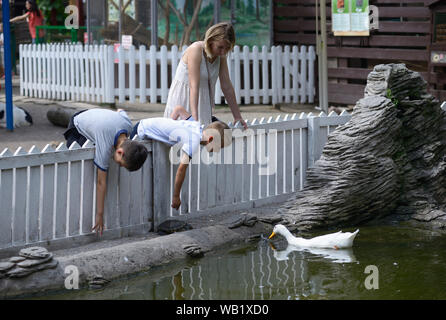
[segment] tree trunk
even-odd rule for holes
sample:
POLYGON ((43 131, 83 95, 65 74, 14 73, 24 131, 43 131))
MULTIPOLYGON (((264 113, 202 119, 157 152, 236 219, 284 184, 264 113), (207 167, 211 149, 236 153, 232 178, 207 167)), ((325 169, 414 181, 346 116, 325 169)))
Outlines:
MULTIPOLYGON (((195 33, 196 41, 200 40, 200 33, 199 22, 198 17, 195 23, 195 33)), ((197 0, 194 0, 194 8, 196 5, 197 0)))
POLYGON ((135 20, 139 23, 143 23, 141 24, 145 27, 149 27, 150 17, 150 1, 144 0, 134 0, 135 2, 135 20))
POLYGON ((260 1, 258 0, 256 0, 256 19, 259 21, 261 21, 260 16, 260 1))
POLYGON ((170 34, 170 0, 166 0, 165 12, 166 24, 166 28, 163 42, 165 46, 166 45, 167 45, 169 40, 170 34))
POLYGON ((193 15, 190 22, 187 26, 184 31, 184 37, 181 45, 189 45, 190 43, 190 36, 194 26, 198 18, 198 14, 201 8, 201 6, 202 0, 198 0, 196 6, 195 6, 193 15))

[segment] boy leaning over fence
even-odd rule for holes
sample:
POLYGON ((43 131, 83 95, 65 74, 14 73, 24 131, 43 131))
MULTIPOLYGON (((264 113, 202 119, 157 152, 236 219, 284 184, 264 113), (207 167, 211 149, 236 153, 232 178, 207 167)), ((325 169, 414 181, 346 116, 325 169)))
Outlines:
POLYGON ((214 121, 205 128, 198 122, 189 117, 192 116, 184 110, 180 118, 184 120, 175 120, 167 118, 152 118, 144 119, 137 123, 134 128, 131 136, 137 134, 142 140, 144 138, 157 140, 172 146, 178 143, 182 143, 182 153, 179 166, 176 173, 174 185, 174 190, 171 207, 178 209, 181 203, 180 198, 180 193, 181 189, 189 163, 193 156, 198 151, 200 145, 204 145, 208 152, 216 152, 232 143, 232 132, 228 125, 220 121, 214 121))
POLYGON ((97 174, 96 201, 96 218, 93 230, 102 234, 104 227, 104 203, 106 191, 107 171, 109 167, 110 158, 113 156, 114 161, 120 165, 130 171, 135 171, 141 168, 147 158, 148 152, 145 146, 139 142, 128 139, 128 135, 132 130, 132 124, 124 110, 113 111, 104 109, 91 109, 81 111, 73 115, 70 120, 68 127, 64 134, 69 148, 74 141, 82 146, 88 139, 95 144, 96 149, 94 159, 94 164, 98 167, 97 174))

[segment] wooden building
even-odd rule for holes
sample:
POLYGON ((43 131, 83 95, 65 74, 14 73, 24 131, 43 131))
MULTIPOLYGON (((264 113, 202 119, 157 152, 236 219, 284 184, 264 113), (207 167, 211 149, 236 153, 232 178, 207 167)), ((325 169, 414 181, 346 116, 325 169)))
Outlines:
MULTIPOLYGON (((446 100, 446 62, 438 61, 432 63, 432 51, 437 52, 436 60, 443 52, 446 60, 446 0, 369 0, 370 5, 378 7, 379 23, 378 29, 370 30, 370 36, 333 36, 331 24, 331 0, 326 0, 327 4, 328 66, 328 96, 330 105, 345 104, 354 104, 363 94, 367 77, 373 66, 383 63, 405 63, 408 68, 420 72, 429 83, 429 87, 432 94, 442 101, 446 100)), ((273 44, 278 45, 316 45, 316 19, 315 0, 273 0, 273 44)))

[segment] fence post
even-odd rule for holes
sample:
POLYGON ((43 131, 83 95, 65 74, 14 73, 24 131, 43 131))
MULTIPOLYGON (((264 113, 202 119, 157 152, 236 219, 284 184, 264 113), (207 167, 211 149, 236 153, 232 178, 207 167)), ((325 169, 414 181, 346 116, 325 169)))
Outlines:
POLYGON ((271 48, 271 66, 272 86, 272 103, 273 105, 278 103, 278 90, 277 86, 278 76, 278 69, 277 64, 278 66, 277 57, 277 47, 273 46, 271 48))
POLYGON ((300 71, 300 91, 299 89, 300 97, 300 103, 304 103, 308 101, 307 98, 307 67, 309 58, 307 55, 307 47, 303 45, 300 48, 300 53, 299 58, 301 61, 300 68, 299 73, 300 71))
POLYGON ((150 103, 157 103, 157 57, 156 53, 157 49, 155 45, 151 45, 150 48, 149 54, 150 58, 150 103))
POLYGON ((153 153, 152 151, 153 170, 153 224, 154 230, 156 233, 158 225, 166 219, 170 214, 170 206, 171 202, 170 195, 170 183, 171 179, 170 174, 170 162, 169 155, 170 147, 165 144, 153 139, 152 143, 153 153))
POLYGON ((113 46, 107 46, 106 49, 107 50, 106 59, 105 63, 107 71, 106 82, 106 102, 109 103, 114 103, 114 84, 115 80, 114 67, 114 55, 113 46))
POLYGON ((315 117, 311 112, 308 116, 308 167, 312 167, 318 158, 318 154, 320 149, 319 144, 320 117, 315 117))
POLYGON ((146 103, 147 99, 146 98, 146 47, 142 44, 139 48, 139 93, 140 103, 146 103))
POLYGON ((314 76, 315 74, 314 69, 314 65, 316 57, 314 46, 309 46, 308 55, 307 53, 308 61, 308 84, 306 90, 307 90, 308 98, 308 103, 313 103, 314 101, 315 90, 314 89, 314 76))
POLYGON ((118 55, 119 59, 118 66, 118 85, 119 89, 118 100, 121 103, 125 102, 125 67, 126 63, 125 59, 126 53, 127 50, 121 45, 118 50, 118 55))

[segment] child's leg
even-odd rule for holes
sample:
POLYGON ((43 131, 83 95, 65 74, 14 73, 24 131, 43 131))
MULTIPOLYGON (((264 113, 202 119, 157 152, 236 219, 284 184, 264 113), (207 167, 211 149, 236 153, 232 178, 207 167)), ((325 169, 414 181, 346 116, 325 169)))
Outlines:
POLYGON ((67 147, 69 148, 73 142, 76 142, 81 146, 86 142, 87 138, 80 134, 77 129, 74 125, 73 120, 77 115, 87 110, 83 110, 73 115, 70 119, 70 121, 66 131, 63 134, 65 138, 67 141, 67 147))
POLYGON ((138 126, 140 122, 139 120, 135 125, 132 130, 132 133, 130 135, 130 139, 133 139, 134 136, 138 134, 137 133, 138 126))

